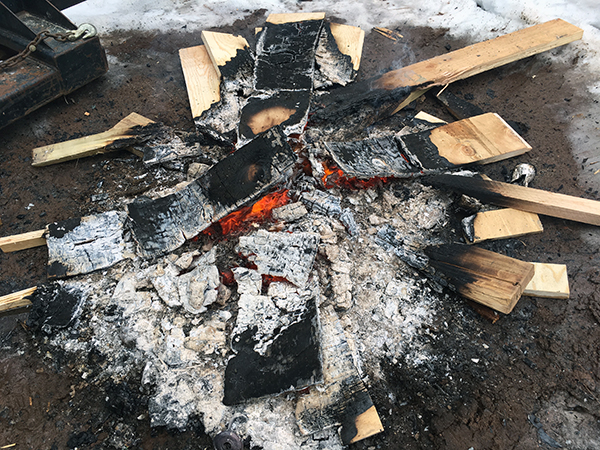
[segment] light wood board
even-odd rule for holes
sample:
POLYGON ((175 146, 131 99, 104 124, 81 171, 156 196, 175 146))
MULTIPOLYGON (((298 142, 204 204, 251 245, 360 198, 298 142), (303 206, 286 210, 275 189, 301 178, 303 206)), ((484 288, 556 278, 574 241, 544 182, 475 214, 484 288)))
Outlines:
POLYGON ((269 15, 266 21, 267 23, 276 24, 282 24, 287 23, 304 21, 311 20, 323 20, 325 17, 325 12, 309 12, 307 13, 275 13, 269 15))
POLYGON ((487 113, 481 115, 457 121, 431 130, 430 139, 439 151, 439 155, 455 165, 463 165, 475 162, 479 164, 487 164, 520 155, 531 150, 531 146, 512 129, 500 116, 494 113, 487 113))
POLYGON ((221 77, 221 68, 227 64, 230 61, 235 58, 239 50, 244 50, 249 48, 248 43, 245 38, 231 34, 218 32, 202 31, 201 36, 204 44, 219 78, 221 77))
POLYGON ((505 183, 455 175, 439 175, 427 177, 426 182, 436 187, 443 188, 449 188, 455 191, 477 198, 483 202, 534 213, 551 216, 594 225, 600 225, 600 201, 588 199, 505 183))
POLYGON ((534 213, 525 212, 509 208, 494 210, 477 213, 473 223, 473 232, 474 240, 470 243, 478 243, 486 240, 501 239, 520 236, 533 233, 538 233, 543 231, 543 227, 538 215, 534 213))
POLYGON ((362 55, 362 51, 364 43, 365 33, 360 27, 334 23, 330 23, 331 32, 336 42, 338 48, 341 53, 350 57, 355 71, 359 71, 362 55))
POLYGON ((128 139, 134 137, 130 132, 135 126, 146 126, 154 122, 136 113, 131 113, 112 128, 104 132, 60 143, 40 147, 33 149, 33 158, 32 166, 40 167, 107 152, 118 149, 114 147, 109 147, 117 141, 123 139, 128 139))
POLYGON ((4 312, 22 307, 26 307, 32 305, 31 301, 26 298, 32 294, 38 287, 33 287, 27 289, 10 294, 0 297, 0 312, 4 312))
POLYGON ((17 251, 46 245, 46 240, 44 236, 46 229, 38 230, 21 234, 0 238, 0 249, 5 253, 13 252, 17 251))
POLYGON ((406 100, 401 103, 394 113, 401 109, 428 89, 436 85, 445 85, 480 73, 554 48, 582 38, 583 30, 560 19, 556 19, 530 27, 470 46, 386 73, 377 80, 375 87, 389 90, 401 87, 413 87, 420 90, 414 92, 410 101, 406 100))
POLYGON ((566 265, 560 264, 537 263, 533 263, 535 272, 533 277, 524 290, 523 295, 537 297, 561 299, 566 299, 570 297, 570 292, 566 265))
POLYGON ((203 112, 209 109, 211 105, 220 101, 220 81, 218 72, 216 70, 204 45, 200 45, 192 47, 180 49, 179 54, 187 90, 193 119, 195 119, 201 116, 203 112))

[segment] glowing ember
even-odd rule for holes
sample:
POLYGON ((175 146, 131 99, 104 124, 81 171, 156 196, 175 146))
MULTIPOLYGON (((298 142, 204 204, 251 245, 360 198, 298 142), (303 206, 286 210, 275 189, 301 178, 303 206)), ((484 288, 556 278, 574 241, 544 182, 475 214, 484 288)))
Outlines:
POLYGON ((284 206, 290 202, 289 193, 288 189, 268 194, 250 206, 241 208, 233 212, 203 231, 202 233, 210 236, 229 235, 236 232, 243 231, 252 223, 259 223, 271 219, 272 210, 278 207, 284 206))
POLYGON ((368 180, 362 180, 355 177, 348 178, 344 174, 344 172, 332 163, 322 162, 325 174, 322 178, 323 186, 328 189, 330 189, 336 186, 355 190, 360 189, 365 189, 379 184, 380 183, 384 183, 391 179, 390 177, 375 177, 368 180))

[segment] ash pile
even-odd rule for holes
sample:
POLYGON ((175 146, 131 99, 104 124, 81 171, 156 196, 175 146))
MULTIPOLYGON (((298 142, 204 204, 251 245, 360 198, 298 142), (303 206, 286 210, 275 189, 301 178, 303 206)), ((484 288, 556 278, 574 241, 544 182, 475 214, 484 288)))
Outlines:
MULTIPOLYGON (((447 334, 442 325, 448 316, 460 321, 460 309, 448 315, 456 292, 508 314, 533 276, 533 265, 510 270, 511 263, 468 249, 458 224, 456 196, 432 186, 455 187, 457 175, 438 175, 519 155, 532 148, 496 114, 477 114, 449 124, 426 114, 404 113, 400 130, 380 122, 411 102, 415 92, 443 83, 439 79, 409 83, 398 73, 394 84, 388 75, 356 83, 364 34, 359 28, 327 22, 323 14, 271 15, 251 46, 242 37, 214 32, 203 32, 204 45, 180 50, 193 115, 200 137, 184 137, 135 114, 113 128, 110 143, 102 141, 102 149, 129 147, 150 167, 190 168, 190 179, 174 188, 133 198, 111 199, 112 211, 49 225, 42 235, 49 254, 48 276, 56 281, 27 294, 34 304, 29 323, 43 334, 48 347, 67 354, 86 381, 137 385, 147 398, 151 425, 182 429, 198 418, 220 448, 260 447, 267 449, 338 449, 383 431, 382 421, 369 389, 373 382, 384 378, 385 364, 409 367, 435 378, 451 372, 458 362, 434 347, 447 334), (492 262, 507 268, 483 288, 478 283, 484 276, 473 270, 492 262), (89 354, 101 355, 99 365, 90 365, 89 354), (212 140, 212 147, 197 144, 212 140)), ((34 166, 82 156, 77 142, 34 150, 34 166)), ((472 200, 464 209, 475 213, 482 204, 472 200)), ((478 184, 488 180, 460 177, 478 184)))

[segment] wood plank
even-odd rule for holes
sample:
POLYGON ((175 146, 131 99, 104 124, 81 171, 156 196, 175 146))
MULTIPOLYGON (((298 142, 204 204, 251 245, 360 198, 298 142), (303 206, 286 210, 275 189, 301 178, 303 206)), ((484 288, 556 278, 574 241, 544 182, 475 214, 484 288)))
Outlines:
POLYGON ((33 149, 33 159, 32 166, 40 167, 80 158, 99 154, 116 150, 133 144, 139 141, 139 136, 143 134, 144 128, 151 126, 154 122, 136 113, 131 113, 112 128, 104 132, 64 142, 36 148, 33 149))
POLYGON ((23 307, 31 306, 31 302, 28 298, 38 287, 33 287, 13 293, 0 297, 0 312, 4 312, 23 307))
POLYGON ((566 265, 560 264, 539 263, 533 262, 535 273, 532 279, 527 285, 523 293, 526 296, 561 299, 566 299, 570 297, 570 292, 566 265))
POLYGON ((477 213, 472 221, 469 232, 466 233, 468 243, 478 243, 486 240, 510 238, 535 233, 543 232, 543 227, 538 215, 536 214, 509 208, 504 209, 494 210, 477 213))
MULTIPOLYGON (((437 85, 443 86, 451 83, 554 48, 581 39, 583 30, 560 19, 556 19, 530 27, 470 46, 386 73, 377 80, 375 87, 391 90, 401 87, 428 88, 437 85)), ((397 107, 394 113, 402 109, 397 107)))
POLYGON ((266 21, 267 23, 278 24, 290 23, 295 22, 315 20, 321 20, 325 19, 325 12, 310 12, 306 13, 274 13, 269 15, 266 21))
POLYGON ((330 29, 333 36, 341 53, 350 57, 355 71, 359 71, 362 55, 362 51, 364 43, 365 33, 360 27, 334 23, 330 23, 330 29))
POLYGON ((17 251, 46 245, 46 240, 43 236, 47 229, 43 229, 34 231, 0 238, 0 249, 5 253, 13 252, 17 251))
POLYGON ((521 296, 526 286, 534 275, 534 268, 533 264, 512 258, 476 247, 457 244, 445 244, 447 245, 432 246, 425 249, 425 254, 430 258, 429 264, 445 277, 454 287, 458 293, 466 298, 485 305, 506 314, 510 313, 521 296))
POLYGON ((219 74, 216 70, 204 45, 200 45, 192 47, 180 49, 179 54, 185 81, 189 99, 193 119, 199 118, 203 112, 209 109, 211 105, 220 101, 220 85, 219 74))
POLYGON ((600 225, 600 201, 593 200, 526 187, 501 182, 484 180, 473 177, 466 177, 455 175, 438 175, 425 177, 424 182, 438 188, 448 188, 457 192, 466 194, 487 203, 534 213, 595 225, 600 225))
POLYGON ((204 44, 219 78, 223 75, 221 71, 237 57, 239 52, 249 52, 249 45, 245 38, 231 34, 218 32, 202 31, 201 36, 204 44))

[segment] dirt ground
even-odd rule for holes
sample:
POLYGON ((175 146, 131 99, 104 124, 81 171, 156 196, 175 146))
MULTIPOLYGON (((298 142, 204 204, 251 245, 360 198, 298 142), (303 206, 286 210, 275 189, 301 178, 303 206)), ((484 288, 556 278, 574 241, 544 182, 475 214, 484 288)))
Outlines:
MULTIPOLYGON (((434 328, 447 331, 447 339, 432 341, 437 353, 451 360, 448 372, 412 371, 388 364, 385 378, 368 386, 386 431, 349 447, 355 449, 530 449, 541 448, 600 449, 600 255, 581 236, 599 234, 595 227, 543 216, 544 233, 482 245, 486 248, 524 260, 567 264, 572 295, 568 301, 522 297, 513 312, 492 325, 458 297, 440 312, 434 328)), ((180 130, 194 130, 177 49, 201 43, 200 34, 183 29, 162 33, 126 32, 102 37, 111 66, 109 74, 0 131, 0 235, 5 236, 39 229, 52 222, 102 211, 107 207, 91 197, 99 193, 135 196, 157 183, 147 178, 135 178, 146 171, 138 158, 124 151, 41 168, 31 168, 31 148, 106 130, 132 111, 180 130)), ((119 448, 172 449, 213 448, 198 422, 182 433, 150 428, 145 397, 133 386, 92 385, 72 373, 67 360, 48 352, 42 339, 22 326, 25 313, 0 317, 0 447, 16 443, 15 449, 119 448)), ((539 170, 532 187, 598 200, 598 191, 578 184, 578 165, 574 162, 566 135, 568 121, 559 119, 577 112, 577 100, 564 82, 573 66, 551 62, 539 55, 451 85, 450 92, 515 123, 518 130, 534 149, 526 155, 482 168, 492 179, 504 181, 518 162, 529 162, 539 170)), ((367 77, 468 45, 450 38, 444 31, 398 27, 405 38, 395 41, 367 31, 360 78, 367 77)), ((0 256, 0 296, 46 282, 46 251, 43 247, 0 256)), ((251 40, 254 28, 265 21, 261 10, 219 31, 236 32, 251 40)), ((451 121, 451 117, 430 97, 412 106, 451 121)), ((390 121, 400 124, 402 114, 390 121)))

